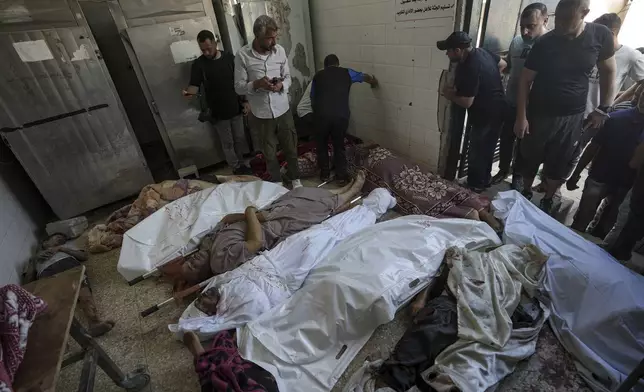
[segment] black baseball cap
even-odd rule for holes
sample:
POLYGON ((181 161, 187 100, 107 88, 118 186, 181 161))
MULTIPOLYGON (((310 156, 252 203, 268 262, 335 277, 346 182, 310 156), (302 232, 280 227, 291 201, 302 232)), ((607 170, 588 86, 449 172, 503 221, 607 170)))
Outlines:
POLYGON ((471 44, 472 40, 466 32, 460 31, 456 31, 451 34, 444 40, 437 42, 437 46, 439 50, 444 51, 450 49, 463 48, 467 47, 471 44))

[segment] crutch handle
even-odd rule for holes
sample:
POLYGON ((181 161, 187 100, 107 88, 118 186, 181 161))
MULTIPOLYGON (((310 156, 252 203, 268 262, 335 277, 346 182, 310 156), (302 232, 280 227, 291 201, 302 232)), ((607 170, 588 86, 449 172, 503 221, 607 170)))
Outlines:
POLYGON ((143 275, 140 276, 130 281, 128 281, 128 285, 131 286, 135 285, 139 283, 145 279, 143 275))
POLYGON ((144 310, 140 313, 141 317, 146 317, 156 312, 160 309, 158 305, 153 305, 153 306, 149 308, 144 310))

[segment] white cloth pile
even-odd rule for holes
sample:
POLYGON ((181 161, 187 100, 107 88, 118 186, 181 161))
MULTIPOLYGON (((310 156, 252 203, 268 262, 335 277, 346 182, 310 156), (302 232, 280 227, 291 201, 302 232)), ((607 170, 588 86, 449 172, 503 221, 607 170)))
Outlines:
POLYGON ((196 249, 202 238, 215 227, 224 216, 231 213, 242 213, 249 204, 261 209, 289 191, 285 188, 273 183, 260 181, 238 183, 224 183, 181 198, 163 207, 126 232, 123 237, 123 242, 117 267, 118 272, 128 281, 132 280, 179 256, 196 249))
POLYGON ((259 255, 235 269, 224 274, 216 276, 203 291, 215 287, 220 295, 216 315, 208 316, 196 307, 194 301, 183 313, 178 324, 170 325, 170 330, 176 333, 187 331, 193 331, 203 340, 210 338, 217 332, 242 326, 293 295, 302 285, 310 270, 326 257, 338 243, 353 234, 375 223, 378 218, 395 206, 396 201, 386 189, 380 188, 374 190, 363 200, 362 204, 299 233, 292 235, 274 248, 259 255))
POLYGON ((456 296, 458 320, 458 340, 438 355, 434 365, 422 374, 423 380, 438 391, 446 391, 455 386, 462 391, 484 391, 497 383, 513 371, 517 363, 535 353, 538 335, 549 314, 546 308, 532 325, 522 328, 513 328, 512 315, 522 301, 527 304, 534 296, 543 276, 543 267, 547 259, 535 246, 521 248, 514 245, 506 245, 488 252, 455 250, 455 257, 446 257, 450 270, 447 284, 450 290, 456 296))
MULTIPOLYGON (((546 271, 543 302, 547 304, 551 312, 550 324, 562 345, 576 358, 578 370, 587 383, 596 391, 613 391, 639 363, 644 357, 644 277, 621 265, 602 249, 557 222, 515 191, 501 192, 493 202, 496 217, 505 220, 504 242, 517 245, 534 244, 549 256, 546 271)), ((635 390, 644 392, 644 386, 641 382, 635 390)))
POLYGON ((313 268, 301 289, 280 305, 238 330, 238 342, 241 355, 272 373, 282 391, 329 391, 377 327, 392 320, 396 311, 430 283, 442 263, 446 249, 456 246, 472 250, 500 244, 500 239, 486 223, 459 219, 438 220, 425 216, 407 216, 371 226, 348 238, 335 247, 323 261, 313 268))

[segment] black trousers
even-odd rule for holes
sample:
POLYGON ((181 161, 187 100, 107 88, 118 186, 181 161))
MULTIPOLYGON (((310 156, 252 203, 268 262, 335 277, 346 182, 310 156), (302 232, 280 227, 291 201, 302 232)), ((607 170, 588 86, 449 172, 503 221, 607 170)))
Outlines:
POLYGON ((491 173, 493 162, 494 152, 502 123, 502 121, 491 121, 490 123, 473 125, 470 132, 470 141, 468 153, 468 171, 467 182, 468 186, 475 188, 485 188, 491 183, 491 173))
POLYGON ((328 147, 328 141, 330 136, 333 145, 334 155, 334 166, 336 174, 336 178, 341 180, 348 179, 347 168, 346 154, 344 142, 349 122, 349 118, 337 117, 316 116, 317 129, 316 134, 318 161, 319 167, 323 175, 328 174, 330 170, 329 164, 328 147))
POLYGON ((520 170, 521 159, 520 150, 521 139, 516 139, 514 132, 514 126, 516 119, 516 107, 509 107, 505 117, 504 124, 499 139, 500 139, 499 164, 499 168, 501 172, 509 173, 512 168, 512 175, 521 173, 520 170), (514 157, 514 165, 512 163, 514 157))

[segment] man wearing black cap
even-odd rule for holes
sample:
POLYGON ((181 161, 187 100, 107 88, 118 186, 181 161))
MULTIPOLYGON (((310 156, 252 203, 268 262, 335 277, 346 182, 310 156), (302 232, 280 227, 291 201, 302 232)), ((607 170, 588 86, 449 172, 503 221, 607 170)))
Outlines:
POLYGON ((455 73, 454 87, 447 86, 442 90, 442 95, 459 106, 467 108, 471 125, 470 140, 468 155, 468 186, 479 193, 490 185, 494 151, 506 110, 506 103, 501 78, 500 69, 505 68, 505 62, 497 55, 491 53, 484 49, 472 48, 471 39, 466 32, 454 32, 445 40, 436 42, 438 49, 446 51, 451 63, 458 63, 455 73))
POLYGON ((523 195, 530 199, 532 182, 542 162, 546 191, 539 207, 546 213, 551 213, 554 194, 569 175, 572 168, 570 163, 579 150, 591 72, 596 65, 599 71, 600 105, 587 117, 587 126, 592 129, 601 127, 613 102, 616 67, 614 56, 615 51, 612 32, 606 27, 598 24, 583 22, 589 11, 589 0, 560 0, 555 11, 555 29, 543 35, 535 43, 529 54, 521 74, 517 94, 517 112, 514 130, 517 138, 525 140, 521 143, 522 166, 524 182, 523 195))

